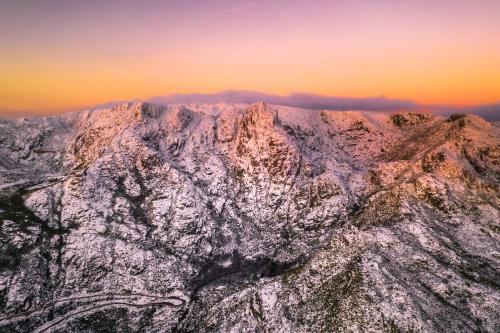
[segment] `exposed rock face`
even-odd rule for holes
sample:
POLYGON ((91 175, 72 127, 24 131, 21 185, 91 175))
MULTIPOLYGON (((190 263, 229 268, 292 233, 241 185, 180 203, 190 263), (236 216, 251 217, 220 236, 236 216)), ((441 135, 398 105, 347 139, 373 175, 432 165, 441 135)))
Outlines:
POLYGON ((166 107, 138 103, 53 117, 0 120, 0 332, 101 332, 105 331, 168 332, 498 332, 500 300, 500 126, 471 115, 456 115, 446 119, 424 114, 383 115, 374 113, 318 111, 264 105, 173 105, 166 107))

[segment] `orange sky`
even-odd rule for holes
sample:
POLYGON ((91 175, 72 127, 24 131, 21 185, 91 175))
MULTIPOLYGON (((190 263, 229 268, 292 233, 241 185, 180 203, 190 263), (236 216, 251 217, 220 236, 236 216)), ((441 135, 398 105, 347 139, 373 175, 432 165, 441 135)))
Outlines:
POLYGON ((352 1, 212 1, 170 1, 120 2, 80 1, 63 4, 59 1, 40 0, 31 2, 3 2, 0 6, 0 113, 27 112, 50 113, 76 109, 110 101, 179 93, 211 93, 223 90, 252 90, 278 94, 295 92, 354 97, 381 96, 410 99, 426 104, 446 104, 465 105, 495 103, 500 100, 500 1, 420 1, 380 1, 375 5, 363 0, 353 6, 352 1))

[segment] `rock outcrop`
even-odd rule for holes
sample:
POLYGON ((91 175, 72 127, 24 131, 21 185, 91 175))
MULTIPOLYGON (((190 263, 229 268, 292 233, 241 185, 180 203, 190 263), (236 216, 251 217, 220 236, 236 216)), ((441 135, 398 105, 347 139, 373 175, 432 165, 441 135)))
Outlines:
POLYGON ((402 113, 389 115, 376 113, 320 111, 265 105, 194 104, 162 106, 131 102, 108 109, 79 112, 60 116, 0 120, 0 331, 11 332, 387 332, 498 332, 500 299, 500 126, 472 115, 455 115, 447 119, 427 114, 402 113))

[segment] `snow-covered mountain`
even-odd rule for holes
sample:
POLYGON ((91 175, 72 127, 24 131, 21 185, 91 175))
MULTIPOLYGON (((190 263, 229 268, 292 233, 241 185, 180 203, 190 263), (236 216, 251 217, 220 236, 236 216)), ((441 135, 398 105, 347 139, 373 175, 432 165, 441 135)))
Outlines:
POLYGON ((162 106, 140 103, 50 117, 0 120, 0 332, 500 332, 500 126, 472 115, 454 115, 447 119, 427 114, 318 111, 267 105, 194 104, 162 106))

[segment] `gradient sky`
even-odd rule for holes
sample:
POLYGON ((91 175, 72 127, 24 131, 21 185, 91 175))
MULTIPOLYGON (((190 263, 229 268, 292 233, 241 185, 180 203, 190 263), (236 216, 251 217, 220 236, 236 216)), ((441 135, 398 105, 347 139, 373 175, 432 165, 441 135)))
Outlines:
POLYGON ((293 92, 352 97, 384 96, 399 99, 410 99, 423 104, 451 104, 460 106, 496 103, 500 101, 500 0, 345 1, 323 0, 225 1, 221 0, 145 1, 0 0, 0 113, 29 112, 50 113, 76 109, 115 100, 138 99, 174 93, 212 93, 223 90, 251 90, 283 95, 293 92))

